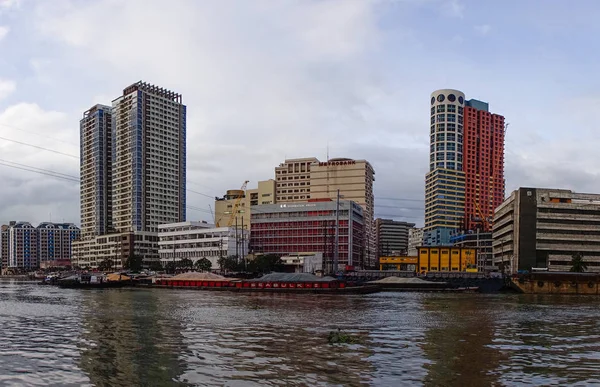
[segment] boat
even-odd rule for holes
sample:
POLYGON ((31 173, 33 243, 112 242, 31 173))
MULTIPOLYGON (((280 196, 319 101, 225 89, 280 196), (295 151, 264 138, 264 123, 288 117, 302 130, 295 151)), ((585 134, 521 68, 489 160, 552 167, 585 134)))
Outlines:
POLYGON ((529 294, 575 294, 600 295, 600 273, 593 273, 534 271, 536 272, 517 274, 511 278, 511 287, 519 292, 529 294))
POLYGON ((240 281, 236 285, 235 290, 249 292, 293 293, 359 294, 363 294, 374 293, 380 291, 379 286, 373 285, 360 285, 328 276, 320 277, 310 273, 269 273, 260 278, 240 281))
POLYGON ((88 274, 78 274, 56 280, 56 282, 59 287, 63 288, 86 289, 120 288, 126 286, 131 285, 131 278, 125 275, 117 273, 107 275, 101 274, 90 273, 88 274))

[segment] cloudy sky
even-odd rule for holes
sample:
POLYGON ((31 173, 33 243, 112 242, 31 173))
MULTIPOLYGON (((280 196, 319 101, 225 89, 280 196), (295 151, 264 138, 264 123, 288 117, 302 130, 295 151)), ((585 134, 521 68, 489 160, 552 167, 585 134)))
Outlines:
POLYGON ((572 3, 559 0, 507 0, 492 2, 476 0, 187 0, 0 0, 0 220, 67 221, 79 223, 78 175, 79 121, 81 114, 95 103, 109 104, 129 84, 142 80, 179 92, 188 107, 188 189, 189 219, 209 219, 209 199, 250 180, 250 186, 274 176, 274 167, 286 158, 316 156, 325 160, 328 143, 331 156, 369 159, 376 171, 376 215, 423 224, 424 175, 428 167, 429 93, 438 88, 457 88, 470 97, 489 102, 492 111, 505 116, 509 126, 506 144, 507 193, 519 186, 544 186, 600 193, 596 147, 600 136, 592 116, 600 104, 598 61, 600 3, 593 0, 572 3), (26 166, 64 173, 65 180, 6 166, 26 166))

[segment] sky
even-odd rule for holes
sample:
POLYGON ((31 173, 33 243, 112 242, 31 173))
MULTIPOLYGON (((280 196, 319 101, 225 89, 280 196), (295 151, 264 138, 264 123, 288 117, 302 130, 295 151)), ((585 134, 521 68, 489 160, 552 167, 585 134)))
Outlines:
POLYGON ((474 0, 215 0, 0 0, 0 224, 10 220, 79 222, 79 155, 79 123, 82 113, 97 103, 110 104, 126 86, 141 80, 181 93, 188 112, 188 220, 209 220, 214 197, 241 186, 246 179, 253 188, 259 180, 274 178, 274 168, 286 158, 311 157, 344 157, 369 160, 376 172, 375 191, 376 216, 424 224, 424 177, 428 168, 429 94, 436 89, 455 88, 472 98, 489 102, 491 112, 504 115, 509 125, 506 138, 505 169, 507 195, 520 186, 560 188, 600 193, 600 166, 596 159, 600 135, 594 115, 600 104, 600 79, 597 75, 600 2, 581 0, 574 4, 558 0, 508 0, 493 2, 474 0), (67 180, 15 168, 25 166, 60 172, 67 180))

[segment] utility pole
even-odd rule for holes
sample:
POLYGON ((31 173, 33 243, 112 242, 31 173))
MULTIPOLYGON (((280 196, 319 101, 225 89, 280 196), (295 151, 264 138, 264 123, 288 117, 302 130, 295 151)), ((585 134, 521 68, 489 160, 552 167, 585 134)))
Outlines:
POLYGON ((340 200, 340 190, 338 189, 337 191, 336 210, 335 238, 334 254, 333 263, 333 271, 335 275, 338 270, 339 256, 339 222, 340 200))
POLYGON ((176 260, 175 255, 176 257, 176 237, 174 233, 172 237, 173 247, 173 274, 175 274, 176 268, 176 260))
POLYGON ((238 262, 239 258, 239 250, 238 231, 238 226, 237 215, 236 213, 235 222, 235 238, 236 256, 236 263, 238 262))
POLYGON ((242 259, 244 263, 244 269, 246 269, 247 268, 245 254, 245 250, 244 245, 245 241, 244 228, 244 219, 242 215, 241 222, 241 251, 242 259))

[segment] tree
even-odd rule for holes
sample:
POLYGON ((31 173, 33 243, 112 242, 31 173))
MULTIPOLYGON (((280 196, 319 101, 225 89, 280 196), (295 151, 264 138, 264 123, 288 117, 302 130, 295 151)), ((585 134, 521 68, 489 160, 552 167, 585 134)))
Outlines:
POLYGON ((106 271, 110 270, 113 266, 113 263, 111 259, 107 258, 106 257, 103 261, 102 260, 98 266, 98 269, 101 271, 106 271))
POLYGON ((131 253, 130 255, 125 262, 124 267, 126 269, 128 269, 135 272, 139 272, 142 268, 143 262, 143 257, 131 253))
POLYGON ((240 267, 235 256, 230 256, 228 257, 223 257, 219 258, 218 263, 219 266, 222 271, 239 271, 240 267))
POLYGON ((177 262, 176 266, 179 268, 186 270, 190 270, 192 269, 194 264, 192 260, 188 258, 185 258, 177 262))
POLYGON ((284 267, 283 262, 279 256, 272 254, 268 254, 266 255, 261 255, 256 257, 252 260, 248 262, 248 271, 252 272, 265 273, 269 273, 275 271, 282 271, 284 267))
POLYGON ((587 263, 583 260, 585 256, 579 252, 577 252, 572 255, 571 266, 570 272, 584 272, 586 271, 588 267, 587 263))
POLYGON ((152 271, 161 271, 164 269, 160 261, 158 260, 153 260, 149 262, 148 269, 152 271))
POLYGON ((176 263, 172 261, 169 261, 165 266, 165 271, 169 274, 174 274, 176 270, 176 263))
POLYGON ((212 262, 206 258, 202 258, 195 262, 194 266, 196 270, 204 272, 208 272, 211 270, 212 266, 212 262))

